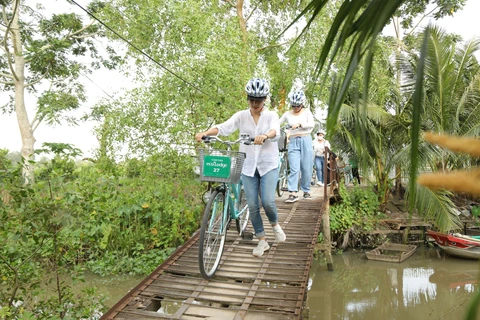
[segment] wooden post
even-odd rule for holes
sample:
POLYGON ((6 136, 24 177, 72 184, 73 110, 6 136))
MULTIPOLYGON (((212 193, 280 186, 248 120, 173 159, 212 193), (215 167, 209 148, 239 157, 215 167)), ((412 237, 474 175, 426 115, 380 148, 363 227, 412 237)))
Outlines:
POLYGON ((333 261, 331 253, 331 239, 329 217, 329 203, 330 193, 327 194, 327 186, 328 180, 327 175, 330 175, 330 170, 328 169, 329 165, 329 159, 328 155, 331 151, 326 146, 324 156, 324 197, 324 211, 322 217, 323 230, 325 247, 325 252, 327 263, 327 267, 328 271, 333 271, 333 261))
POLYGON ((325 248, 325 252, 327 263, 327 267, 328 271, 333 271, 333 261, 331 251, 331 236, 330 232, 329 213, 329 198, 326 197, 324 200, 324 211, 322 217, 323 229, 325 248))

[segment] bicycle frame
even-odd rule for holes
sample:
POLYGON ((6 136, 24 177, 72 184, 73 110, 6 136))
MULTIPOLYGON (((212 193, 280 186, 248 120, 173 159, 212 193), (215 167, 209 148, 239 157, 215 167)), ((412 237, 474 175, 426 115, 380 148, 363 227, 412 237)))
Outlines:
POLYGON ((239 210, 241 200, 240 195, 242 187, 242 181, 236 184, 231 183, 227 184, 228 183, 222 183, 214 189, 224 192, 224 203, 227 203, 223 210, 223 217, 225 218, 222 220, 227 222, 221 226, 221 231, 223 231, 229 224, 232 219, 236 219, 248 208, 242 208, 239 210))
MULTIPOLYGON (((220 186, 215 187, 216 190, 223 191, 225 195, 224 199, 224 203, 227 204, 224 208, 223 213, 223 221, 225 221, 224 225, 221 226, 221 231, 223 231, 229 224, 232 219, 234 220, 241 216, 248 207, 240 208, 241 198, 242 184, 241 180, 237 183, 228 183, 222 182, 220 186)), ((241 135, 241 137, 235 141, 231 142, 222 141, 219 137, 210 137, 206 138, 205 142, 217 141, 227 146, 227 150, 230 151, 232 145, 242 142, 246 144, 250 144, 253 140, 246 135, 241 135)))

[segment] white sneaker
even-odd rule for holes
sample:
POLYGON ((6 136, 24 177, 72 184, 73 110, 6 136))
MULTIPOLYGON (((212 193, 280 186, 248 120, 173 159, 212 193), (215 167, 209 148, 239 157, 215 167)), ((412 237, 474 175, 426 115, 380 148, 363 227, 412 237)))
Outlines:
POLYGON ((267 242, 266 240, 260 240, 258 243, 257 247, 253 250, 253 256, 258 257, 262 256, 266 250, 268 250, 270 247, 267 242))
POLYGON ((321 186, 325 186, 324 185, 323 183, 319 181, 318 183, 317 181, 317 185, 321 186))
POLYGON ((285 242, 286 238, 286 236, 284 232, 278 223, 273 229, 275 237, 275 241, 281 243, 281 242, 285 242))

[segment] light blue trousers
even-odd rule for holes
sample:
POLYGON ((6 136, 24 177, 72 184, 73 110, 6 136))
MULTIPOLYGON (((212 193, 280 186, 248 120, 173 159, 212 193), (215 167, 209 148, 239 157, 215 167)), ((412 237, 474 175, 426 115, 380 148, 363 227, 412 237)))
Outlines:
POLYGON ((298 186, 299 174, 300 176, 300 189, 304 192, 310 192, 311 183, 313 168, 313 151, 312 138, 309 136, 294 137, 290 139, 288 150, 288 156, 290 169, 290 173, 288 179, 288 190, 291 192, 298 192, 298 186))
POLYGON ((244 187, 246 198, 250 213, 251 222, 255 232, 255 236, 258 238, 265 236, 265 234, 262 217, 260 213, 260 201, 259 197, 261 194, 261 200, 262 206, 271 225, 278 223, 278 213, 275 202, 275 195, 278 178, 278 167, 261 176, 259 174, 257 169, 253 177, 247 176, 242 174, 241 179, 244 187))
POLYGON ((323 157, 316 156, 315 158, 316 172, 318 181, 319 181, 322 183, 324 183, 324 158, 326 157, 322 156, 323 157))

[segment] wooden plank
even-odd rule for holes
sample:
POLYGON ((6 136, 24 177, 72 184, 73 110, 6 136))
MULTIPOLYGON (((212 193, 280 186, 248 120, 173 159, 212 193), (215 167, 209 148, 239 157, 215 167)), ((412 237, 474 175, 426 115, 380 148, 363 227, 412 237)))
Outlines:
MULTIPOLYGON (((194 242, 190 241, 189 247, 171 261, 166 268, 156 268, 162 272, 150 275, 153 279, 136 291, 136 299, 145 299, 137 301, 151 302, 150 307, 160 309, 160 306, 177 305, 174 315, 139 309, 134 305, 120 307, 120 312, 115 312, 115 319, 170 319, 174 317, 181 319, 246 319, 254 320, 275 319, 300 319, 311 258, 318 230, 316 226, 320 218, 321 203, 311 202, 299 202, 293 205, 279 202, 279 221, 287 235, 287 242, 279 244, 269 240, 271 248, 262 258, 252 257, 252 251, 259 241, 244 241, 236 233, 233 222, 227 234, 227 240, 219 269, 212 280, 208 281, 201 278, 198 266, 198 240, 194 242)), ((267 239, 274 239, 273 232, 265 221, 267 239)))

